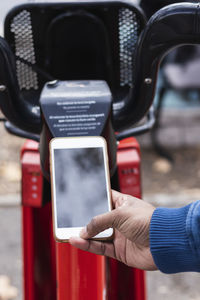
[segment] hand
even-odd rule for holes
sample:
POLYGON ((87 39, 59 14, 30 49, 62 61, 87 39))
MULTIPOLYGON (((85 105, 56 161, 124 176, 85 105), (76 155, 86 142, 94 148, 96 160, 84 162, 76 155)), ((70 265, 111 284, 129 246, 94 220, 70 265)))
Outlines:
POLYGON ((115 209, 107 213, 94 217, 88 225, 82 231, 79 238, 75 237, 71 237, 69 241, 71 245, 86 251, 114 258, 124 263, 129 266, 147 270, 153 270, 157 269, 152 257, 149 246, 149 228, 152 215, 155 208, 151 205, 137 198, 114 191, 112 191, 112 199, 115 209), (115 230, 114 239, 110 242, 95 241, 90 239, 102 231, 111 227, 115 230))

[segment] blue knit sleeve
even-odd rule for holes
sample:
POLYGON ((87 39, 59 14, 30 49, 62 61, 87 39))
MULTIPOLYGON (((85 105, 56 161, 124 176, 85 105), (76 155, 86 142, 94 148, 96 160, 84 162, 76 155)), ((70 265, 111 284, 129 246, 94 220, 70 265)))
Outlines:
POLYGON ((151 220, 150 229, 150 248, 155 263, 159 270, 165 273, 174 273, 190 271, 200 272, 200 200, 191 204, 181 208, 157 208, 154 212, 151 220))

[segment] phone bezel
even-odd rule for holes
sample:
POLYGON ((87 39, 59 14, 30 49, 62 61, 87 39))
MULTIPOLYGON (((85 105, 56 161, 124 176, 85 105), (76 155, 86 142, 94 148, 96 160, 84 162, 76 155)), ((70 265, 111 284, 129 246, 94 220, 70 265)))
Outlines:
MULTIPOLYGON (((108 211, 112 210, 111 192, 110 179, 108 159, 107 149, 107 145, 106 140, 102 137, 65 137, 63 138, 53 138, 50 142, 50 167, 52 199, 53 203, 52 202, 53 214, 53 226, 54 236, 57 241, 64 242, 68 242, 69 238, 73 236, 79 237, 81 231, 83 227, 73 227, 57 228, 57 218, 56 197, 55 172, 54 157, 54 149, 90 148, 103 148, 104 165, 106 181, 106 186, 108 205, 108 211)), ((113 233, 113 228, 108 228, 110 229, 105 230, 94 237, 94 239, 98 239, 103 240, 112 239, 113 233)))

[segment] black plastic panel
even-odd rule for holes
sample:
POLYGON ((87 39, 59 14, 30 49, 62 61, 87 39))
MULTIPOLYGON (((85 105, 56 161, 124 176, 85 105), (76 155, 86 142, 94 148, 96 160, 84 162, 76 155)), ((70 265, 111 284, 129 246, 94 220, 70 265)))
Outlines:
POLYGON ((35 64, 48 73, 55 79, 68 80, 87 80, 98 79, 107 81, 114 95, 114 99, 119 100, 127 94, 132 83, 133 61, 133 56, 139 34, 143 28, 145 22, 142 14, 139 9, 127 2, 112 1, 108 2, 100 1, 88 3, 75 1, 77 3, 37 3, 21 5, 11 10, 6 19, 5 24, 5 37, 14 53, 22 60, 17 59, 17 75, 20 88, 25 98, 33 103, 37 104, 39 100, 39 93, 47 80, 28 65, 24 64, 24 59, 35 66, 35 64))

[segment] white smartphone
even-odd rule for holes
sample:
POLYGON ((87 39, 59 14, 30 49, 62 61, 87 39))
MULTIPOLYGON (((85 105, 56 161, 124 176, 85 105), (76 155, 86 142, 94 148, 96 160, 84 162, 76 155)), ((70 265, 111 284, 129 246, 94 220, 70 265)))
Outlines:
MULTIPOLYGON (((56 240, 60 241, 67 242, 71 236, 79 236, 81 229, 95 216, 106 212, 112 210, 111 195, 110 180, 108 163, 107 146, 105 139, 101 137, 77 137, 73 138, 55 138, 50 141, 50 166, 53 206, 53 213, 54 235, 56 240)), ((96 239, 111 239, 113 234, 113 229, 111 228, 102 232, 94 237, 96 239)))

